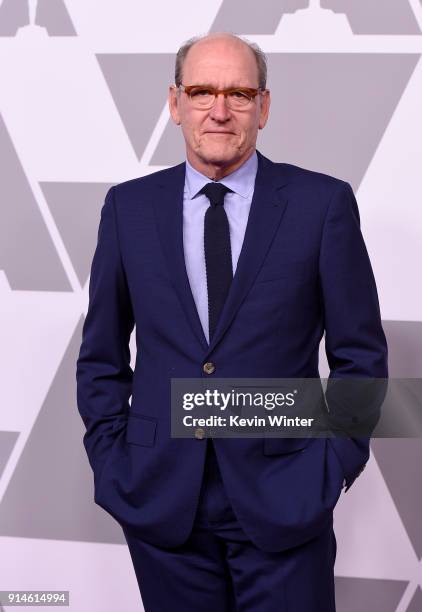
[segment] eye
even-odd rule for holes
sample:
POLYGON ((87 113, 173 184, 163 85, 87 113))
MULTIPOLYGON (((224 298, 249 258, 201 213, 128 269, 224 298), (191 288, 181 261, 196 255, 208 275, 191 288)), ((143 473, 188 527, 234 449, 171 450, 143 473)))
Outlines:
POLYGON ((203 88, 199 88, 191 91, 190 95, 192 96, 190 97, 203 97, 212 95, 212 92, 208 89, 203 88))
POLYGON ((235 90, 230 93, 231 98, 232 97, 238 99, 249 99, 249 96, 242 90, 235 90))

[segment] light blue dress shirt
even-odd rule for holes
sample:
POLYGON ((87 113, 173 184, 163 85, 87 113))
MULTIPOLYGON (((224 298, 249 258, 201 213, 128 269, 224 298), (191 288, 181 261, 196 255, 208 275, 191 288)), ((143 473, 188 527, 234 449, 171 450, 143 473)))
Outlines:
MULTIPOLYGON (((190 286, 205 336, 209 342, 208 300, 204 247, 204 219, 205 213, 210 204, 208 198, 203 194, 198 193, 204 185, 213 181, 198 171, 186 160, 186 172, 184 189, 183 212, 183 239, 185 263, 190 286)), ((258 164, 256 151, 239 168, 219 181, 234 192, 225 195, 224 206, 228 218, 230 234, 233 274, 234 276, 243 242, 253 194, 258 164)))

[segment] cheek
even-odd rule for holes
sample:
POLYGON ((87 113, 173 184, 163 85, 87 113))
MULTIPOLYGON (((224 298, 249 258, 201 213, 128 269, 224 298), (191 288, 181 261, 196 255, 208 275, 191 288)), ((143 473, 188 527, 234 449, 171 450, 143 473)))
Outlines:
POLYGON ((248 122, 245 126, 244 131, 246 139, 251 140, 252 138, 252 140, 256 137, 259 125, 259 121, 256 117, 254 121, 252 121, 248 122))
POLYGON ((182 129, 185 140, 189 143, 196 142, 198 138, 197 135, 197 131, 195 127, 191 122, 186 121, 182 123, 182 129))
POLYGON ((199 139, 199 135, 201 126, 201 119, 193 116, 187 115, 184 119, 182 123, 183 130, 185 137, 189 140, 193 140, 197 141, 199 139))

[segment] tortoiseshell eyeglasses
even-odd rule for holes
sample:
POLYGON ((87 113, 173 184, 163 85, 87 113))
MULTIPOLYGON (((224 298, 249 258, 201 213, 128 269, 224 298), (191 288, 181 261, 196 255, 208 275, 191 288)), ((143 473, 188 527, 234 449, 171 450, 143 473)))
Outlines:
POLYGON ((254 88, 240 87, 223 89, 219 89, 206 85, 185 85, 181 84, 176 88, 186 93, 194 108, 201 109, 209 109, 214 105, 219 94, 223 94, 228 107, 234 110, 243 110, 247 109, 258 94, 266 93, 269 90, 261 88, 254 88))

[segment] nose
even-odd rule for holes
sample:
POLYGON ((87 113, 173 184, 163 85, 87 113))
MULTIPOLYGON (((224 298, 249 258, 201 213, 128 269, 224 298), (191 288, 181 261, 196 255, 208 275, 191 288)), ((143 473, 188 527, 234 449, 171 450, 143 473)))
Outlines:
POLYGON ((217 121, 227 121, 231 117, 230 110, 227 105, 224 95, 221 93, 218 94, 215 102, 213 106, 210 110, 210 117, 217 121))

